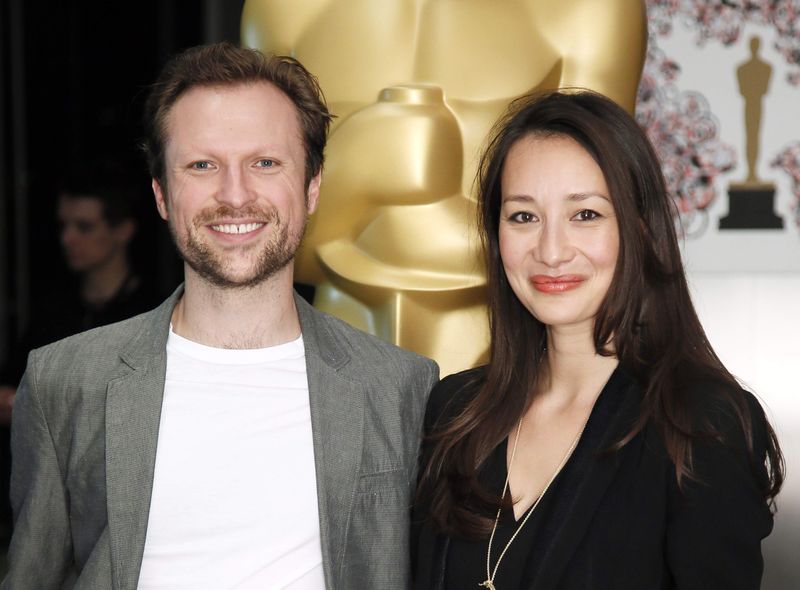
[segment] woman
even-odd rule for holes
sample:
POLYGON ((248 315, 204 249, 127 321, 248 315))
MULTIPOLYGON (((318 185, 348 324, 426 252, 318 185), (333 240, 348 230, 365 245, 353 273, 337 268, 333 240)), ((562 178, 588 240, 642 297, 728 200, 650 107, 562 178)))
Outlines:
POLYGON ((674 214, 655 153, 638 125, 623 109, 598 94, 582 91, 520 99, 499 126, 482 162, 480 176, 480 219, 486 255, 491 323, 491 360, 487 366, 446 377, 431 393, 426 420, 427 433, 415 518, 415 581, 417 589, 485 588, 492 589, 758 589, 762 570, 760 542, 772 528, 772 502, 782 484, 782 458, 775 436, 755 398, 740 387, 712 350, 691 303, 674 228, 674 214))

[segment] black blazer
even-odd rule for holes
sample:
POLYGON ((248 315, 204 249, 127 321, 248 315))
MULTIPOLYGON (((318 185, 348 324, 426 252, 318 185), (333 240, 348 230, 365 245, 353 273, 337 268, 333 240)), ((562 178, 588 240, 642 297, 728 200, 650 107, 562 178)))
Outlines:
MULTIPOLYGON (((773 517, 760 491, 767 477, 764 462, 767 444, 766 419, 753 395, 745 393, 752 416, 756 465, 750 460, 741 426, 730 409, 730 395, 714 383, 698 384, 689 391, 700 419, 708 419, 723 435, 724 443, 712 438, 699 439, 693 447, 692 461, 697 481, 684 481, 679 490, 674 469, 656 427, 650 424, 618 452, 599 453, 624 436, 638 415, 643 390, 619 367, 602 393, 605 415, 600 412, 600 435, 593 443, 597 449, 574 489, 559 490, 559 517, 531 590, 653 590, 659 589, 700 590, 758 590, 763 566, 759 543, 772 529, 773 517)), ((424 497, 415 506, 412 546, 415 590, 443 589, 449 539, 433 529, 424 497)), ((432 390, 426 414, 427 434, 456 413, 476 391, 475 369, 448 377, 432 390)), ((423 448, 423 462, 430 450, 423 448)))

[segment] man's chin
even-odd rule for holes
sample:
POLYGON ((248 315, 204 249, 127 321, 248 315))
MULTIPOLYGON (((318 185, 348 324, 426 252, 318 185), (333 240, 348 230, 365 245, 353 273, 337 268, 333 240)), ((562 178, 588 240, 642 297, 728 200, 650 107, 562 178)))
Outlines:
POLYGON ((216 268, 210 268, 197 265, 190 265, 194 271, 201 279, 217 288, 229 290, 246 289, 251 289, 262 285, 276 276, 287 266, 288 262, 268 268, 252 269, 254 268, 244 269, 238 272, 228 269, 223 270, 216 268))
POLYGON ((87 271, 91 268, 90 264, 82 260, 74 260, 66 259, 66 265, 70 272, 77 273, 83 273, 87 271))
POLYGON ((298 246, 286 235, 281 235, 280 247, 275 245, 247 252, 240 250, 222 253, 215 251, 206 245, 190 241, 178 248, 182 257, 195 274, 210 285, 222 289, 246 289, 260 286, 282 272, 292 261, 298 246))
POLYGON ((224 273, 218 273, 203 271, 196 271, 201 279, 217 288, 229 290, 252 288, 261 284, 270 278, 268 277, 253 275, 240 275, 224 273))
POLYGON ((251 277, 214 277, 208 280, 215 286, 221 289, 232 291, 237 290, 246 290, 255 288, 267 282, 272 277, 258 276, 251 277))

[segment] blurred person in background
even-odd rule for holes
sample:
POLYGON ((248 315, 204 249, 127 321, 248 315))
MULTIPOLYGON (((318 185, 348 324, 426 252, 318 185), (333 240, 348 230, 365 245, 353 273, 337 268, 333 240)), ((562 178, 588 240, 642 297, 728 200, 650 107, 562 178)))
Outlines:
POLYGON ((137 214, 146 194, 137 185, 137 179, 112 160, 105 159, 90 162, 73 170, 61 182, 57 205, 57 214, 60 230, 59 240, 69 274, 66 288, 49 290, 34 296, 30 323, 24 335, 12 350, 9 359, 0 373, 0 446, 2 490, 2 516, 3 536, 7 537, 10 526, 10 511, 7 498, 9 470, 8 431, 17 385, 24 372, 27 355, 30 350, 85 330, 123 320, 155 307, 162 299, 161 293, 134 270, 131 260, 131 245, 140 224, 137 214))

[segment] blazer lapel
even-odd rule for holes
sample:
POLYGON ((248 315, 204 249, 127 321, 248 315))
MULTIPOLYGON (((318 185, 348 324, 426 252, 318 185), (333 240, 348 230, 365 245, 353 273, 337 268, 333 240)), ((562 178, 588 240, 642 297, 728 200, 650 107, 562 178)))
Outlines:
POLYGON ((106 413, 106 485, 108 521, 114 590, 135 590, 142 561, 153 481, 158 433, 166 370, 166 343, 172 311, 182 292, 180 287, 174 294, 153 312, 151 318, 133 338, 120 355, 126 371, 124 375, 110 382, 107 388, 106 413))
MULTIPOLYGON (((554 533, 551 545, 541 562, 541 567, 531 590, 548 590, 557 587, 564 570, 590 524, 605 491, 617 473, 625 447, 619 451, 604 454, 597 458, 589 457, 587 471, 581 478, 582 482, 567 505, 558 507, 558 512, 565 515, 563 521, 554 533)), ((594 410, 600 429, 591 443, 590 452, 607 449, 625 433, 638 415, 640 398, 635 384, 619 367, 612 375, 606 387, 612 396, 603 399, 594 410)))
POLYGON ((295 296, 305 347, 315 459, 323 568, 327 587, 336 588, 345 549, 348 524, 356 491, 361 460, 364 423, 365 391, 362 384, 349 378, 343 369, 352 361, 349 353, 319 313, 297 295, 295 296))

